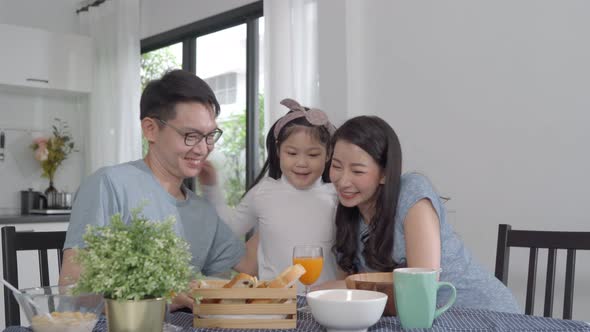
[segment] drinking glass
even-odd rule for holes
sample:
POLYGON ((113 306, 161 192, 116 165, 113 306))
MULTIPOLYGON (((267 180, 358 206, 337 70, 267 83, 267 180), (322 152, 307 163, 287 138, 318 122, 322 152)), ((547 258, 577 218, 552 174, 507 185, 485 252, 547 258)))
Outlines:
MULTIPOLYGON (((311 287, 317 280, 320 277, 323 266, 323 248, 319 246, 309 245, 298 245, 293 248, 293 264, 300 264, 305 268, 306 272, 299 280, 305 287, 305 296, 309 292, 311 287)), ((307 305, 299 309, 299 311, 306 312, 310 312, 310 308, 307 305)))

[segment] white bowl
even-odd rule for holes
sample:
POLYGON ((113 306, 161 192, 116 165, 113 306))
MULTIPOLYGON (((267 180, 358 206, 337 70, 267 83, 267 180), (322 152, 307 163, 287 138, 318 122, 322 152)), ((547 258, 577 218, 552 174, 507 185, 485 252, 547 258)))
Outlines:
POLYGON ((326 328, 328 332, 335 331, 365 331, 379 320, 383 313, 388 296, 380 292, 351 289, 334 289, 332 290, 321 290, 308 293, 306 298, 314 318, 318 323, 326 328))

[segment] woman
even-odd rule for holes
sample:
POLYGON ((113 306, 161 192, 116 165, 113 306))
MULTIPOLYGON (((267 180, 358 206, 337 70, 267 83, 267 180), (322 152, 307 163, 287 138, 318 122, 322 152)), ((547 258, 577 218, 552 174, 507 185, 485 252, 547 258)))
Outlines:
MULTIPOLYGON (((398 267, 416 267, 441 268, 440 280, 453 283, 457 290, 456 306, 461 306, 508 312, 520 312, 512 294, 503 284, 476 262, 447 222, 445 207, 429 182, 424 176, 414 173, 401 174, 402 160, 400 143, 393 129, 379 117, 361 116, 349 120, 336 131, 333 138, 333 153, 330 177, 338 193, 339 201, 336 217, 336 241, 333 249, 339 266, 349 274, 363 272, 390 271, 398 267)), ((449 289, 440 289, 437 300, 440 305, 446 303, 450 294, 449 289)))

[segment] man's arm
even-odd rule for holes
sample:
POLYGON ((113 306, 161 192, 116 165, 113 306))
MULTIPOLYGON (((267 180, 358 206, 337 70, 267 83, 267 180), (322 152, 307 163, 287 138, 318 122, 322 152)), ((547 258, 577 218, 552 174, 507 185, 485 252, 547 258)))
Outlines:
POLYGON ((68 285, 73 284, 77 282, 80 276, 81 268, 74 260, 77 254, 77 249, 73 249, 65 249, 63 253, 62 267, 59 278, 59 285, 68 285))

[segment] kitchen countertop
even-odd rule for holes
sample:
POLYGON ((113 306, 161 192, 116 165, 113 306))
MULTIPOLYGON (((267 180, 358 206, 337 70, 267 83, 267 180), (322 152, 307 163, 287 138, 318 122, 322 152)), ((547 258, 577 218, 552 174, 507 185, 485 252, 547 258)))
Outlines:
POLYGON ((33 214, 31 215, 0 215, 0 224, 12 224, 35 223, 40 223, 49 222, 47 223, 56 222, 69 222, 70 215, 66 214, 62 215, 43 215, 33 214))

